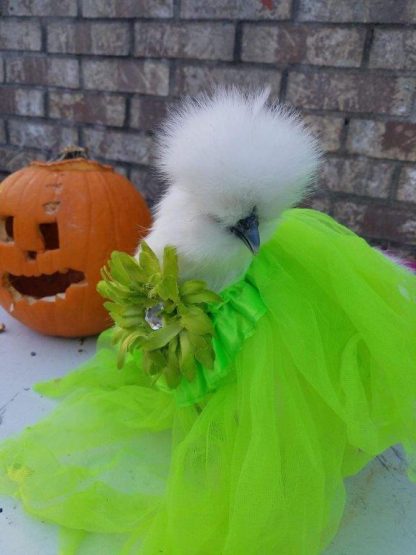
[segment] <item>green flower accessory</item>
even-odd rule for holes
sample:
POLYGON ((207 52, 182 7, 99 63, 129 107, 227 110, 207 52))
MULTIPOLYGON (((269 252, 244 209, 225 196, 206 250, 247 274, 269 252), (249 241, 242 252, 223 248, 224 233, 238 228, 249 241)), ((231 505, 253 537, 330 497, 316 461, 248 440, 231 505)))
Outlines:
POLYGON ((104 303, 116 325, 113 338, 115 343, 119 343, 118 366, 122 367, 127 352, 140 348, 143 353, 143 368, 156 381, 163 375, 169 387, 176 388, 183 376, 190 381, 195 378, 198 362, 208 369, 213 369, 214 353, 212 345, 213 327, 211 320, 207 313, 208 304, 222 302, 221 297, 207 289, 205 282, 197 280, 191 280, 178 284, 178 266, 176 250, 173 246, 165 246, 162 265, 148 244, 143 240, 138 260, 123 252, 113 252, 108 265, 102 269, 102 281, 98 282, 97 290, 104 297, 111 300, 104 303))

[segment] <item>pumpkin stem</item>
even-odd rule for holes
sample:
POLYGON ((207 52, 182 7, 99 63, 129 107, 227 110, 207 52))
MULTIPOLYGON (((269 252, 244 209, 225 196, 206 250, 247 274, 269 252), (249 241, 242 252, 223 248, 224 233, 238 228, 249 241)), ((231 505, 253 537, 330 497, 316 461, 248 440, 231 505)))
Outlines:
POLYGON ((87 149, 86 148, 74 145, 71 145, 66 147, 60 152, 55 160, 56 161, 71 160, 69 159, 83 158, 88 159, 87 149))

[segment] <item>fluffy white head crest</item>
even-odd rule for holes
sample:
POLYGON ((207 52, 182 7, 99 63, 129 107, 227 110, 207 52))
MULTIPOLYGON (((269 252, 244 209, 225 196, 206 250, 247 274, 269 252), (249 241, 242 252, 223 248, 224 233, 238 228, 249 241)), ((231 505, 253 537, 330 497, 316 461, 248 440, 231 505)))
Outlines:
POLYGON ((315 140, 305 128, 295 113, 278 105, 267 105, 268 91, 244 93, 234 89, 217 91, 212 97, 204 96, 186 103, 169 118, 159 139, 158 168, 170 185, 158 206, 155 221, 147 239, 151 247, 161 256, 165 245, 170 244, 177 248, 181 274, 184 279, 195 278, 204 279, 210 287, 219 290, 243 274, 253 256, 246 245, 232 231, 233 225, 252 214, 256 214, 261 245, 274 233, 281 212, 299 202, 308 190, 319 159, 319 152, 315 140))
POLYGON ((299 202, 310 189, 319 158, 319 151, 316 141, 302 123, 296 113, 277 104, 268 106, 269 91, 265 90, 255 93, 245 93, 233 88, 219 90, 210 97, 206 95, 187 102, 168 119, 159 138, 158 165, 160 171, 170 184, 192 195, 195 201, 208 210, 212 208, 215 214, 226 220, 228 215, 233 221, 240 210, 242 216, 250 205, 255 206, 264 219, 274 218, 285 209, 299 202))

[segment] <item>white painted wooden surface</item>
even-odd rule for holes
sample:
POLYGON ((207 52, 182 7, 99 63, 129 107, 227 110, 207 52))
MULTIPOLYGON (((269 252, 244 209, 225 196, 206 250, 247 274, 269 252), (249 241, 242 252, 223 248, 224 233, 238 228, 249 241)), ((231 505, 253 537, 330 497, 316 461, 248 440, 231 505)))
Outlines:
MULTIPOLYGON (((324 555, 416 555, 416 486, 408 481, 405 475, 405 466, 398 449, 389 451, 348 482, 349 500, 341 529, 336 539, 324 555)), ((82 343, 78 340, 64 340, 39 336, 12 319, 0 309, 0 322, 6 323, 7 331, 0 335, 0 440, 20 431, 26 426, 37 421, 54 407, 54 402, 40 397, 31 391, 31 386, 41 380, 62 376, 92 355, 95 350, 95 340, 91 338, 82 343)), ((0 514, 0 555, 57 555, 56 529, 52 526, 38 522, 24 514, 16 501, 0 496, 0 507, 4 509, 0 514)))

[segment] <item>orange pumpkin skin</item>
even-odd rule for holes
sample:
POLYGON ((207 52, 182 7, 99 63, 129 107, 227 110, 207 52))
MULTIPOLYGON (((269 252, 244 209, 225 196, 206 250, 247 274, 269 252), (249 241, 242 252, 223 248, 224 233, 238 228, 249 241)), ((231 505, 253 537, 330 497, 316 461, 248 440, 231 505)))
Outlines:
POLYGON ((82 158, 55 162, 34 162, 29 166, 7 177, 0 185, 0 304, 14 317, 31 328, 43 334, 68 337, 93 335, 110 326, 111 321, 96 290, 96 285, 100 278, 100 270, 114 249, 134 253, 141 238, 146 234, 151 222, 150 212, 144 200, 131 183, 108 166, 82 158))

